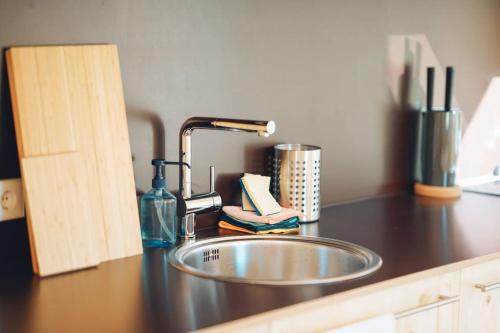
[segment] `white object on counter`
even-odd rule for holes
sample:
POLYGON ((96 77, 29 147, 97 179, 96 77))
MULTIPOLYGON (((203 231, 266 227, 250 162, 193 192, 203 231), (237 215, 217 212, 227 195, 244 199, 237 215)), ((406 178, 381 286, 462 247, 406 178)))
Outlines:
MULTIPOLYGON (((249 211, 253 212, 256 210, 255 209, 252 205, 248 197, 244 191, 242 189, 242 207, 244 211, 249 211)), ((252 174, 248 173, 244 173, 244 176, 251 176, 262 177, 262 180, 266 182, 268 187, 270 186, 270 177, 268 177, 252 174)))
POLYGON ((265 216, 278 213, 281 211, 281 207, 274 198, 271 194, 269 190, 269 184, 263 176, 257 175, 251 175, 247 174, 241 178, 240 181, 244 194, 246 194, 247 198, 255 209, 258 215, 262 215, 265 216))

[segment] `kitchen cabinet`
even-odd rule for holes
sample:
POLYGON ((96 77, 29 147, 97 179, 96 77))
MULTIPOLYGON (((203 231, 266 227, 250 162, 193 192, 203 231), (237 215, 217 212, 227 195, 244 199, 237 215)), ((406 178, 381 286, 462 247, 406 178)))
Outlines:
POLYGON ((396 314, 396 333, 414 333, 419 332, 434 333, 450 333, 457 332, 459 309, 459 296, 453 297, 446 297, 433 303, 419 307, 413 310, 410 310, 408 314, 396 314))
POLYGON ((457 320, 459 311, 458 307, 460 282, 460 272, 452 272, 434 276, 427 276, 420 274, 404 277, 404 282, 392 280, 304 303, 273 311, 259 315, 206 329, 201 332, 252 332, 254 327, 258 332, 285 332, 289 333, 298 332, 323 332, 389 313, 394 314, 397 320, 397 332, 456 332, 457 320))
POLYGON ((460 320, 460 333, 485 332, 500 332, 500 260, 495 260, 475 265, 462 270, 461 293, 460 320))
POLYGON ((212 327, 201 331, 206 333, 215 332, 249 332, 258 327, 258 332, 272 333, 281 332, 328 332, 385 314, 393 314, 396 320, 396 333, 446 333, 450 332, 471 333, 500 333, 500 259, 495 255, 478 259, 472 264, 465 263, 447 269, 442 267, 435 271, 427 271, 329 296, 316 300, 291 306, 259 315, 212 327))
MULTIPOLYGON (((396 325, 402 329, 420 327, 421 323, 434 322, 436 326, 440 320, 445 323, 447 319, 452 320, 454 315, 453 311, 439 311, 441 307, 450 305, 458 299, 460 275, 456 272, 433 277, 413 280, 414 277, 409 277, 406 283, 399 284, 389 280, 386 287, 373 292, 363 293, 361 289, 358 296, 347 297, 343 300, 325 301, 325 305, 321 307, 315 307, 307 311, 303 311, 297 316, 273 320, 270 332, 312 332, 325 330, 346 325, 387 313, 392 313, 399 319, 396 325)), ((426 329, 420 332, 428 332, 426 329)))

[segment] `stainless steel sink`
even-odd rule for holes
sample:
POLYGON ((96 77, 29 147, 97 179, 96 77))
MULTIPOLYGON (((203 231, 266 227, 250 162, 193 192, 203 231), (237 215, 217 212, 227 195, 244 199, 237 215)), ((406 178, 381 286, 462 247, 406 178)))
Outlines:
POLYGON ((218 237, 198 241, 178 247, 170 253, 170 263, 175 267, 185 272, 201 277, 233 282, 270 285, 293 285, 327 283, 345 281, 365 276, 379 269, 382 264, 382 259, 377 254, 366 248, 347 242, 324 238, 297 236, 281 236, 263 235, 261 236, 240 236, 218 237))

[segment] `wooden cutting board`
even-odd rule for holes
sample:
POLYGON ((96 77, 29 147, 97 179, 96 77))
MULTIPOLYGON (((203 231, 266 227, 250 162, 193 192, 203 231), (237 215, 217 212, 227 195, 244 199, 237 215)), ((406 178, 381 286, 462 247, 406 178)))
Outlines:
POLYGON ((80 153, 66 153, 62 154, 23 158, 21 160, 27 211, 30 217, 29 232, 32 247, 37 250, 31 261, 35 261, 38 268, 38 274, 42 276, 50 275, 97 265, 100 261, 100 255, 95 245, 94 232, 94 226, 87 197, 88 191, 86 182, 81 176, 84 172, 84 164, 80 153))
MULTIPOLYGON (((125 257, 142 253, 140 229, 122 84, 116 45, 72 45, 66 46, 15 47, 7 50, 7 62, 18 149, 20 158, 58 154, 74 151, 80 152, 83 162, 82 178, 87 182, 88 191, 86 198, 89 203, 95 234, 96 245, 102 261, 125 257)), ((28 220, 33 219, 28 212, 28 220)))

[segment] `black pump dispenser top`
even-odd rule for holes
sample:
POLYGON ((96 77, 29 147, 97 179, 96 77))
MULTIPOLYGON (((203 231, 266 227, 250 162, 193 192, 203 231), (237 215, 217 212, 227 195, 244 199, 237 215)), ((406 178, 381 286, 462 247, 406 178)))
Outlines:
POLYGON ((164 175, 163 174, 163 166, 168 165, 178 165, 180 166, 185 165, 189 168, 191 168, 189 164, 183 162, 179 162, 167 161, 164 159, 154 159, 150 162, 155 168, 155 174, 153 179, 152 180, 152 187, 155 189, 161 189, 165 187, 166 185, 166 179, 164 175))
POLYGON ((152 164, 155 168, 155 174, 153 179, 152 180, 152 187, 155 189, 159 189, 164 188, 166 184, 166 180, 164 176, 162 171, 164 164, 165 160, 163 159, 153 159, 151 162, 152 164))

